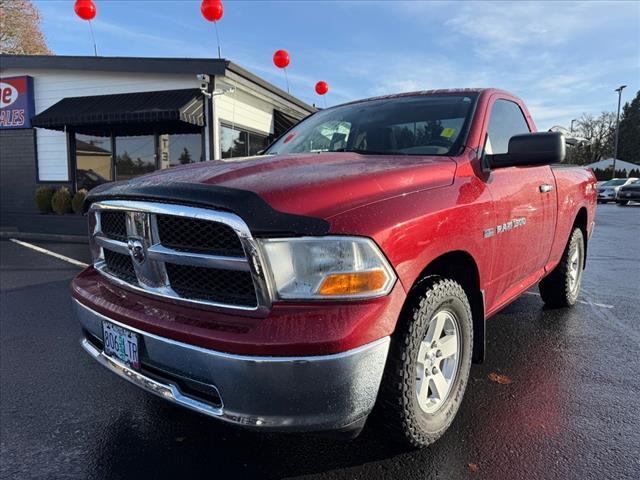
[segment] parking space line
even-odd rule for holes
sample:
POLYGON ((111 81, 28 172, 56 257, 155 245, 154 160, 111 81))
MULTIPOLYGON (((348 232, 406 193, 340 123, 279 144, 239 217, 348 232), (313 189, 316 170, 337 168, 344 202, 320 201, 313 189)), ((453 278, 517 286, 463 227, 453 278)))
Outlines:
POLYGON ((22 246, 33 250, 56 258, 79 267, 84 268, 89 265, 74 259, 40 247, 35 245, 12 238, 11 237, 10 241, 17 244, 22 246))
MULTIPOLYGON (((594 306, 602 308, 612 309, 615 307, 612 305, 604 304, 593 302, 581 300, 577 300, 577 302, 582 304, 594 306)), ((533 295, 540 297, 539 293, 527 291, 526 294, 533 295)))

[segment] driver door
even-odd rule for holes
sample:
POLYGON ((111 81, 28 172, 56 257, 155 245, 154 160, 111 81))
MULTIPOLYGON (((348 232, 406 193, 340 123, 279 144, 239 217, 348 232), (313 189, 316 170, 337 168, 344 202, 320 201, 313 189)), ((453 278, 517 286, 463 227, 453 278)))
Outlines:
MULTIPOLYGON (((487 226, 488 234, 494 236, 494 252, 492 258, 491 276, 492 288, 487 293, 493 297, 489 302, 498 307, 537 281, 542 275, 552 243, 556 218, 556 202, 555 181, 550 165, 498 168, 492 170, 487 181, 487 185, 493 199, 497 225, 487 226)), ((529 133, 531 129, 521 108, 515 101, 498 97, 493 97, 488 124, 485 148, 485 154, 507 153, 509 140, 514 134, 529 133)))

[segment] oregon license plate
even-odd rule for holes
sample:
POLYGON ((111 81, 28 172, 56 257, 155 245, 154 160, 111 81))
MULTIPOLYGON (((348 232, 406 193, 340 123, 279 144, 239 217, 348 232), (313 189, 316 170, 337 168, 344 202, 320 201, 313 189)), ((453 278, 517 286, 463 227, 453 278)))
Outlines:
POLYGON ((140 368, 139 359, 138 338, 137 334, 119 326, 110 323, 105 321, 103 325, 104 351, 107 355, 118 360, 128 366, 135 368, 140 368))

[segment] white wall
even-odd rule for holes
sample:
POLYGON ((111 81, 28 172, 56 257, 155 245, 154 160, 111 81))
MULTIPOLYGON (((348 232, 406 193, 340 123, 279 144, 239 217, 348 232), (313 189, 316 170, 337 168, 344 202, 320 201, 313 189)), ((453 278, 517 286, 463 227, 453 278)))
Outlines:
POLYGON ((250 94, 239 87, 237 87, 235 92, 215 97, 215 103, 219 120, 225 123, 238 125, 267 134, 273 133, 273 112, 275 105, 250 94))
POLYGON ((227 70, 226 77, 216 77, 216 87, 220 82, 236 88, 234 92, 214 97, 214 121, 217 127, 215 131, 215 141, 216 148, 214 155, 216 159, 221 159, 221 146, 219 141, 220 135, 219 124, 224 123, 238 127, 243 127, 267 135, 274 133, 274 123, 273 112, 275 108, 290 115, 301 119, 310 114, 299 107, 281 98, 268 93, 261 87, 227 70))
MULTIPOLYGON (((197 88, 199 83, 194 75, 170 75, 111 72, 93 72, 54 70, 7 69, 2 71, 2 77, 29 75, 34 78, 35 101, 35 113, 37 114, 48 108, 63 98, 85 96, 190 88, 197 88)), ((66 136, 64 132, 42 129, 37 129, 37 148, 39 181, 68 181, 68 173, 66 136)))

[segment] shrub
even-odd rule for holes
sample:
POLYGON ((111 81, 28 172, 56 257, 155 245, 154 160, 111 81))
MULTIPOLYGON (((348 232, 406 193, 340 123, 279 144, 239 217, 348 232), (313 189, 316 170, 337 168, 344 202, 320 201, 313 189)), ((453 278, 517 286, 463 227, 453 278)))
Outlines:
POLYGON ((60 215, 71 212, 71 196, 70 192, 68 188, 63 186, 58 189, 52 196, 51 206, 54 212, 60 215))
POLYGON ((40 186, 35 192, 34 199, 37 207, 40 212, 44 214, 52 213, 52 197, 54 193, 54 189, 48 186, 40 186))
POLYGON ((83 214, 83 206, 85 199, 87 195, 87 189, 80 189, 74 195, 71 203, 73 211, 77 214, 83 214))

